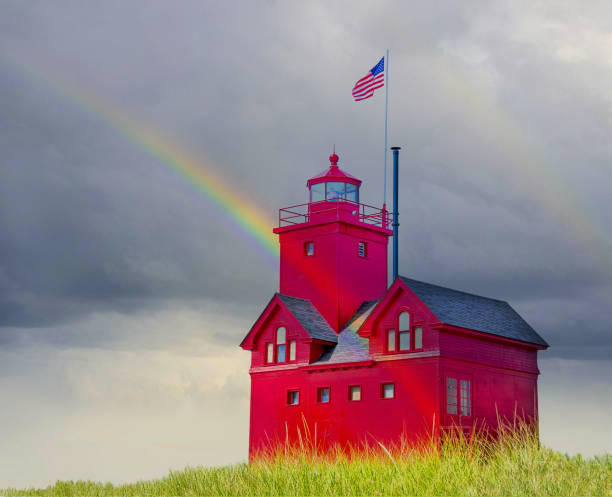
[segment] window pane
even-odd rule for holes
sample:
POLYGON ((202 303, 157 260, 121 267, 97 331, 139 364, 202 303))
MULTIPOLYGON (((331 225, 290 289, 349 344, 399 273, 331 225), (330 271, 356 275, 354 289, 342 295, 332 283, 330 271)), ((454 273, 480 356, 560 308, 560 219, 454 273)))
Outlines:
POLYGON ((314 242, 310 241, 309 242, 305 242, 304 247, 304 255, 309 256, 313 256, 314 254, 314 242))
POLYGON ((310 191, 311 198, 310 202, 315 202, 324 200, 325 196, 325 183, 319 183, 311 186, 310 191))
POLYGON ((367 246, 366 242, 359 242, 358 245, 358 255, 361 257, 366 257, 367 253, 367 246))
POLYGON ((345 183, 341 182, 326 182, 327 188, 327 200, 343 200, 345 197, 345 183))
POLYGON ((395 331, 393 330, 388 330, 387 335, 387 350, 390 351, 395 351, 395 331))
POLYGON ((329 388, 319 388, 318 391, 318 399, 320 403, 328 403, 329 401, 329 388))
POLYGON ((399 316, 399 331, 406 331, 410 330, 410 316, 408 312, 402 312, 399 316))
POLYGON ((471 416, 471 397, 470 380, 460 380, 460 394, 461 416, 471 416))
POLYGON ((290 341, 289 344, 289 359, 290 361, 294 361, 296 358, 296 341, 290 341))
POLYGON ((416 327, 414 331, 415 335, 415 346, 414 344, 415 349, 419 349, 423 347, 422 342, 422 328, 420 327, 416 327))
POLYGON ((399 350, 401 351, 405 351, 410 350, 410 333, 411 332, 408 331, 404 332, 400 332, 399 335, 399 350))
POLYGON ((293 405, 298 405, 299 403, 299 391, 289 391, 288 394, 288 404, 293 405))
POLYGON ((276 338, 276 343, 279 344, 283 344, 285 343, 286 335, 286 331, 285 327, 280 327, 277 329, 276 338))
POLYGON ((348 183, 346 183, 346 198, 351 201, 358 202, 358 189, 356 185, 348 183))
POLYGON ((351 386, 350 389, 350 400, 354 401, 358 401, 361 400, 361 387, 359 386, 351 386))
POLYGON ((446 390, 447 412, 449 414, 457 414, 457 380, 453 378, 446 378, 446 390))
POLYGON ((278 345, 277 348, 277 362, 285 362, 285 345, 278 345))
POLYGON ((274 359, 274 347, 272 343, 268 343, 267 346, 267 353, 266 362, 269 363, 273 363, 274 359))
POLYGON ((390 383, 386 383, 388 384, 383 384, 383 398, 387 399, 392 398, 394 398, 394 384, 390 383))

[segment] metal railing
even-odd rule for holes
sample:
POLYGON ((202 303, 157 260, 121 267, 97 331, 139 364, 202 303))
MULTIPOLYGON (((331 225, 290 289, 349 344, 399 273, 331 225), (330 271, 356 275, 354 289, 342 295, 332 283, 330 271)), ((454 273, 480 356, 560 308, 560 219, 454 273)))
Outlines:
POLYGON ((392 221, 392 216, 389 211, 376 207, 361 203, 348 200, 330 201, 329 199, 316 202, 299 204, 279 209, 279 227, 283 227, 311 222, 312 221, 345 220, 356 220, 359 222, 383 228, 388 229, 392 221))

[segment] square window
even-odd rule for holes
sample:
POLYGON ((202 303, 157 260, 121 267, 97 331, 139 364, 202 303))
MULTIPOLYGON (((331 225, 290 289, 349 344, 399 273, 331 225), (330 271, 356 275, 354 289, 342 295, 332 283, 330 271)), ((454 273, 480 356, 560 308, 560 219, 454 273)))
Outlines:
POLYGON ((392 383, 384 383, 386 384, 382 384, 382 398, 385 399, 393 399, 394 397, 394 384, 392 383))
POLYGON ((317 389, 317 401, 320 403, 329 403, 330 399, 330 391, 329 387, 322 387, 317 389))
POLYGON ((359 257, 367 257, 367 243, 362 241, 361 241, 359 242, 358 243, 358 253, 359 257))
POLYGON ((422 327, 416 327, 414 330, 414 336, 415 334, 414 343, 414 348, 416 349, 420 349, 423 347, 422 340, 422 336, 423 332, 422 327))
POLYGON ((314 254, 314 243, 313 241, 309 241, 304 243, 304 255, 307 256, 313 256, 314 254))
POLYGON ((297 341, 293 340, 289 342, 289 361, 295 361, 296 359, 296 342, 297 341))
POLYGON ((387 350, 388 352, 392 352, 396 350, 395 337, 395 330, 387 330, 387 350))
POLYGON ((357 385, 355 385, 349 387, 349 399, 352 401, 360 401, 361 399, 361 386, 357 385))
POLYGON ((271 343, 267 343, 267 347, 266 362, 269 363, 273 363, 274 361, 274 345, 271 343))
POLYGON ((399 350, 402 351, 406 351, 410 350, 410 331, 399 332, 399 350))
POLYGON ((299 403, 299 391, 295 390, 293 391, 288 391, 287 394, 287 404, 290 405, 298 405, 299 403))

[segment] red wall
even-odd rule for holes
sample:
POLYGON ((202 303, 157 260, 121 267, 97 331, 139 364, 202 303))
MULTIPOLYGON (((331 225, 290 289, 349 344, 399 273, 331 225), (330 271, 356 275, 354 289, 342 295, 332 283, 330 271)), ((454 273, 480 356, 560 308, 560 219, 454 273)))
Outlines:
MULTIPOLYGON (((445 376, 457 376, 469 378, 472 383, 473 407, 473 420, 464 420, 463 422, 477 421, 491 427, 497 426, 498 419, 513 421, 516 415, 528 420, 537 419, 537 380, 539 372, 537 366, 537 349, 478 335, 472 335, 468 332, 460 334, 456 332, 441 331, 440 338, 441 369, 443 377, 441 383, 442 392, 445 376)), ((450 424, 453 420, 445 413, 444 424, 450 424)))
POLYGON ((386 290, 387 284, 387 250, 388 234, 385 230, 356 223, 338 221, 322 224, 312 224, 304 223, 294 228, 283 228, 278 230, 280 245, 280 293, 301 298, 309 299, 334 330, 339 331, 364 301, 380 299, 386 290), (314 256, 304 256, 304 242, 314 241, 314 256), (358 241, 367 241, 367 254, 365 258, 358 255, 358 241))
POLYGON ((305 418, 312 438, 316 429, 318 447, 331 443, 349 443, 357 445, 365 441, 387 443, 398 440, 401 434, 405 433, 413 439, 431 434, 433 419, 439 419, 438 358, 429 358, 416 361, 401 361, 379 364, 373 367, 325 370, 300 370, 259 373, 252 374, 250 450, 256 450, 265 446, 271 441, 284 441, 288 431, 290 441, 298 443, 297 428, 303 429, 305 418), (395 399, 381 399, 381 384, 387 382, 395 383, 395 399), (317 402, 317 387, 330 387, 330 402, 322 405, 317 402), (300 390, 300 406, 287 406, 287 390, 300 390), (361 401, 349 401, 349 385, 361 385, 361 401))

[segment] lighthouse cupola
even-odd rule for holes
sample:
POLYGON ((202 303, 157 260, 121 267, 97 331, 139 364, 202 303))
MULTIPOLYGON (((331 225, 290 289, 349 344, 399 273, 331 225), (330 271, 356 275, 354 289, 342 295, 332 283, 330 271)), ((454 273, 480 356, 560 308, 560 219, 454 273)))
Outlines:
POLYGON ((359 202, 359 188, 362 181, 341 170, 338 166, 339 157, 335 152, 329 157, 330 163, 330 167, 321 173, 309 179, 307 183, 309 191, 309 199, 310 203, 322 201, 342 201, 347 200, 351 202, 359 202))
POLYGON ((388 237, 393 233, 388 229, 390 221, 386 210, 359 202, 361 181, 338 167, 339 157, 335 152, 329 157, 330 165, 325 171, 310 178, 307 182, 309 198, 307 203, 279 209, 279 225, 273 232, 279 235, 280 249, 280 293, 309 300, 337 333, 364 301, 380 299, 387 289, 387 249, 388 237))

